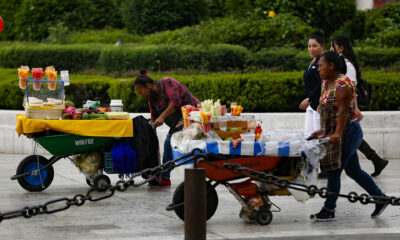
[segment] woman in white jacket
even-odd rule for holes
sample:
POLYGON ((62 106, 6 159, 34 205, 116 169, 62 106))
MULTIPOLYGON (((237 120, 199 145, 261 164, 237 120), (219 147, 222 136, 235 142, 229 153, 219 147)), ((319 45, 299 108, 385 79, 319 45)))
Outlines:
MULTIPOLYGON (((353 50, 350 40, 344 35, 339 34, 333 37, 331 42, 331 46, 330 50, 342 55, 344 57, 347 69, 346 75, 353 83, 355 87, 357 84, 357 80, 361 78, 361 73, 360 68, 353 50)), ((370 160, 373 162, 375 171, 371 174, 373 177, 378 176, 388 163, 388 160, 383 159, 377 155, 377 154, 368 144, 364 139, 358 149, 370 160)), ((363 116, 360 111, 357 104, 355 106, 355 112, 358 122, 362 120, 363 116)))

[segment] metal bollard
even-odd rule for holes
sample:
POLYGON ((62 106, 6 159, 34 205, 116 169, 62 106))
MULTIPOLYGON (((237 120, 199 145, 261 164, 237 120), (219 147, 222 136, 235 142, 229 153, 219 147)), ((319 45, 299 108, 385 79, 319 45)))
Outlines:
POLYGON ((206 240, 206 188, 205 173, 205 169, 192 168, 194 169, 185 169, 184 184, 184 214, 185 236, 185 240, 206 240))

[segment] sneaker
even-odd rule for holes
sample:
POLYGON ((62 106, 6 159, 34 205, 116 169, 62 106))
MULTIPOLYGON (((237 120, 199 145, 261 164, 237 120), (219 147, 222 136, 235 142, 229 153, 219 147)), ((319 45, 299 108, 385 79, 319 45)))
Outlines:
POLYGON ((171 181, 168 179, 162 179, 159 181, 155 181, 153 180, 149 182, 150 187, 151 186, 158 187, 170 187, 171 185, 171 181))
POLYGON ((310 214, 310 219, 314 221, 321 222, 335 221, 335 213, 333 211, 329 211, 324 208, 322 208, 322 210, 318 213, 311 215, 310 214))
POLYGON ((171 183, 170 179, 162 179, 159 185, 160 186, 167 187, 171 186, 171 183))
POLYGON ((380 159, 379 161, 374 162, 374 166, 375 170, 371 175, 371 176, 375 177, 380 175, 382 171, 387 165, 389 161, 384 159, 380 159))
POLYGON ((378 217, 385 209, 389 204, 389 202, 385 203, 376 203, 375 205, 375 209, 371 215, 372 218, 378 217))

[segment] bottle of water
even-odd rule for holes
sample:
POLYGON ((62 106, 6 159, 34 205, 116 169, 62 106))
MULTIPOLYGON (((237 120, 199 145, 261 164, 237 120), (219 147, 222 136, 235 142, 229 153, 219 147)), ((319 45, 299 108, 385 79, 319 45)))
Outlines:
POLYGON ((66 86, 70 85, 69 75, 68 70, 64 70, 60 72, 62 81, 64 81, 64 86, 66 86))

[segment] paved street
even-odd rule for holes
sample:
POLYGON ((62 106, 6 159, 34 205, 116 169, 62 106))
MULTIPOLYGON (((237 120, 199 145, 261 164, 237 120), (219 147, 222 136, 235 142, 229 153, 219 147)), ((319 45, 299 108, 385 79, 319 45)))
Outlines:
MULTIPOLYGON (((174 213, 165 210, 166 205, 171 202, 174 190, 183 179, 184 167, 172 171, 172 188, 151 188, 144 186, 137 188, 131 188, 124 192, 118 192, 111 198, 96 202, 87 202, 81 207, 73 206, 68 210, 48 215, 40 215, 27 219, 22 217, 4 221, 0 223, 0 239, 4 240, 13 239, 45 240, 68 239, 94 239, 98 240, 113 239, 133 239, 138 240, 161 239, 165 240, 174 239, 184 239, 184 224, 174 213)), ((207 223, 207 239, 317 239, 321 240, 334 239, 400 239, 400 207, 389 206, 383 214, 377 219, 371 219, 370 215, 374 208, 373 205, 362 205, 358 203, 351 203, 345 199, 339 199, 336 215, 337 221, 326 223, 312 223, 307 217, 321 208, 323 201, 319 196, 304 203, 299 203, 291 196, 279 196, 271 197, 272 201, 280 207, 282 211, 274 214, 270 225, 264 226, 253 224, 246 224, 238 217, 241 206, 236 200, 223 186, 218 186, 217 190, 219 203, 216 213, 207 223)), ((72 197, 80 193, 85 195, 89 188, 86 183, 84 178, 68 159, 62 159, 54 165, 55 173, 54 181, 49 188, 42 192, 35 193, 29 192, 20 187, 16 180, 10 180, 10 176, 14 175, 18 164, 25 156, 21 155, 0 155, 0 162, 2 166, 0 173, 1 190, 0 195, 0 212, 18 210, 24 207, 42 204, 49 200, 64 197, 72 197)), ((387 168, 376 180, 386 194, 400 197, 400 160, 391 160, 387 168)), ((342 192, 347 193, 353 190, 362 194, 362 189, 346 176, 342 176, 342 192)), ((363 160, 362 165, 369 174, 374 169, 369 161, 363 160)), ((117 175, 109 175, 114 183, 118 180, 117 175)), ((326 184, 325 180, 319 180, 318 186, 322 187, 326 184)))

